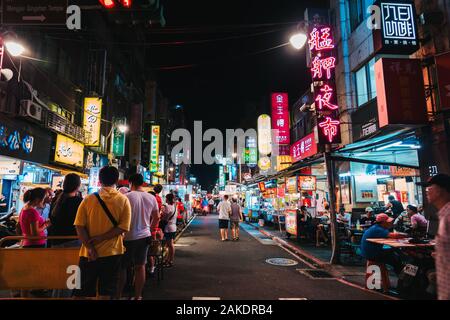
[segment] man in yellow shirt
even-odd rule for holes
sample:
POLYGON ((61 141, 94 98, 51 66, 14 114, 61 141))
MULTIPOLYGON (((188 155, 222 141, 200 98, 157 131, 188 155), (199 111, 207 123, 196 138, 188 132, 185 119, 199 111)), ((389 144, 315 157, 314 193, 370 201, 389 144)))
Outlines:
POLYGON ((123 243, 123 234, 130 229, 131 207, 128 198, 117 191, 115 187, 118 181, 119 173, 115 167, 107 166, 100 169, 99 178, 102 187, 99 192, 86 197, 79 207, 74 224, 82 244, 80 251, 80 260, 79 264, 81 275, 81 289, 75 291, 75 297, 97 297, 101 299, 110 299, 115 295, 117 286, 121 262, 121 258, 125 251, 123 243))

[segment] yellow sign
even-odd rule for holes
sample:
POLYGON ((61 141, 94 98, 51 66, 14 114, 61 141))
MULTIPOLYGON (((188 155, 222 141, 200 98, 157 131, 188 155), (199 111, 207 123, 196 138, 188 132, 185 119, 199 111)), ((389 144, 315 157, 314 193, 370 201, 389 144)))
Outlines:
POLYGON ((292 157, 287 155, 282 155, 284 156, 277 156, 277 171, 281 171, 285 169, 290 167, 292 163, 292 157))
POLYGON ((160 132, 160 126, 158 125, 153 125, 155 126, 151 126, 151 139, 150 168, 150 172, 158 172, 159 156, 159 152, 160 132))
POLYGON ((84 145, 72 139, 62 135, 57 135, 54 161, 57 162, 74 166, 79 167, 83 167, 84 153, 84 145))
POLYGON ((86 143, 87 146, 99 146, 100 144, 101 115, 102 111, 102 99, 94 97, 86 97, 84 100, 84 114, 83 127, 86 132, 87 136, 86 143))

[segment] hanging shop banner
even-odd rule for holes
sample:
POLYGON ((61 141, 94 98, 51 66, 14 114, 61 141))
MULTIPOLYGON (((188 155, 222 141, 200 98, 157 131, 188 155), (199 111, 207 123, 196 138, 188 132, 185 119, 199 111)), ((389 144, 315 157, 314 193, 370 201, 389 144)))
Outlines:
POLYGON ((84 100, 84 114, 83 127, 87 135, 86 142, 86 146, 99 146, 100 144, 101 115, 102 111, 102 99, 95 97, 86 97, 84 100))
POLYGON ((151 138, 150 159, 150 172, 158 172, 158 165, 160 134, 160 127, 159 125, 155 125, 151 127, 151 138))
POLYGON ((58 134, 57 136, 56 143, 54 161, 56 162, 74 166, 77 167, 83 167, 84 153, 84 145, 81 143, 71 138, 58 134))
POLYGON ((428 122, 426 110, 426 104, 423 77, 420 59, 381 58, 375 64, 375 69, 378 111, 379 119, 379 128, 389 125, 424 125, 428 122))
POLYGON ((52 190, 56 190, 63 189, 63 184, 65 176, 59 175, 53 175, 52 177, 52 181, 51 186, 52 190))
POLYGON ((316 177, 314 176, 299 176, 298 179, 298 188, 299 192, 304 191, 315 191, 316 189, 316 177))
POLYGON ((165 156, 163 155, 159 155, 158 160, 158 172, 163 175, 165 174, 165 156))
POLYGON ((291 156, 287 155, 283 155, 281 156, 277 156, 277 165, 276 169, 278 172, 288 168, 290 167, 292 163, 292 159, 291 156))
POLYGON ((261 155, 267 155, 271 153, 272 151, 272 146, 271 123, 271 119, 269 115, 265 114, 259 116, 257 123, 258 133, 258 150, 261 155))
POLYGON ((280 185, 277 189, 277 197, 280 198, 284 198, 286 194, 285 185, 286 184, 284 184, 280 185))
POLYGON ((258 187, 260 191, 261 192, 265 192, 266 190, 265 184, 264 182, 260 182, 258 183, 258 187))
POLYGON ((219 187, 224 187, 225 185, 225 178, 224 167, 225 166, 221 165, 219 167, 219 187))
MULTIPOLYGON (((255 137, 246 137, 246 150, 248 150, 248 160, 246 157, 246 162, 250 167, 255 166, 257 165, 258 157, 258 149, 257 142, 255 137)), ((247 153, 246 156, 247 158, 247 153)))
POLYGON ((326 144, 341 143, 340 131, 339 108, 337 104, 337 98, 335 82, 335 78, 336 58, 334 50, 335 46, 331 28, 330 26, 325 25, 323 26, 315 26, 309 29, 308 43, 311 56, 311 73, 313 81, 314 93, 314 100, 317 117, 317 122, 319 143, 326 144))
POLYGON ((317 154, 318 151, 314 133, 311 133, 293 144, 291 147, 291 152, 292 162, 294 163, 317 154))
POLYGON ((85 170, 89 170, 94 167, 102 167, 108 165, 108 158, 106 155, 102 155, 98 153, 89 150, 85 150, 85 153, 84 158, 85 156, 84 168, 85 170))
POLYGON ((292 209, 288 209, 286 210, 285 211, 285 224, 286 232, 290 234, 291 235, 297 236, 297 211, 292 209))
POLYGON ((450 108, 450 52, 435 56, 435 60, 437 75, 437 84, 439 91, 439 99, 442 109, 450 108))
POLYGON ((100 188, 101 186, 101 184, 99 180, 99 173, 101 168, 99 167, 94 167, 92 168, 91 168, 89 176, 89 188, 100 188))
POLYGON ((288 97, 288 93, 272 93, 271 97, 272 115, 272 129, 278 130, 276 136, 274 137, 276 142, 281 145, 290 145, 290 127, 289 118, 288 97))
POLYGON ((380 29, 373 29, 373 37, 374 51, 380 54, 385 53, 409 55, 415 52, 419 49, 419 44, 416 20, 417 18, 415 9, 415 5, 413 1, 400 1, 402 0, 393 1, 389 0, 387 1, 382 0, 374 2, 380 10, 380 21, 373 21, 379 23, 380 23, 380 29))
POLYGON ((390 166, 390 175, 394 177, 416 177, 420 176, 420 174, 419 170, 413 168, 409 168, 394 166, 390 166))
POLYGON ((297 177, 293 176, 295 177, 292 177, 286 178, 286 189, 288 193, 293 194, 298 192, 297 189, 297 177))
POLYGON ((126 133, 120 130, 121 125, 122 126, 126 126, 126 118, 122 118, 118 119, 115 119, 114 124, 112 136, 112 153, 117 157, 121 157, 125 156, 125 149, 126 133))
POLYGON ((267 199, 271 198, 275 198, 277 194, 277 188, 268 188, 270 189, 266 189, 263 194, 263 198, 267 199))

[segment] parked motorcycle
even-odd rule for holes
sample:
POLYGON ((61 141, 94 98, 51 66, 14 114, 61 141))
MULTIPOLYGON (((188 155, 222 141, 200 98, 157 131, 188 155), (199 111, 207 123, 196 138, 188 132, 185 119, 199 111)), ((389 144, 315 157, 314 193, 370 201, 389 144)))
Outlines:
MULTIPOLYGON (((15 213, 17 212, 15 208, 11 208, 10 212, 0 217, 0 239, 1 239, 8 236, 16 236, 16 230, 17 222, 14 218, 15 213)), ((2 242, 1 247, 7 247, 13 245, 17 242, 16 240, 12 240, 10 241, 2 242)))

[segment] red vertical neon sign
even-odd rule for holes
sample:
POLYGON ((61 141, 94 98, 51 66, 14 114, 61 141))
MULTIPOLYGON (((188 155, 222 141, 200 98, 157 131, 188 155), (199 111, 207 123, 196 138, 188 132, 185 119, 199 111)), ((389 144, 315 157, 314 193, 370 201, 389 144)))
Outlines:
POLYGON ((335 75, 336 59, 333 50, 335 47, 334 40, 331 34, 331 28, 328 26, 316 26, 310 31, 308 43, 311 54, 311 73, 314 84, 314 99, 318 120, 319 143, 327 144, 340 142, 340 132, 339 109, 337 102, 336 88, 334 79, 335 75))

